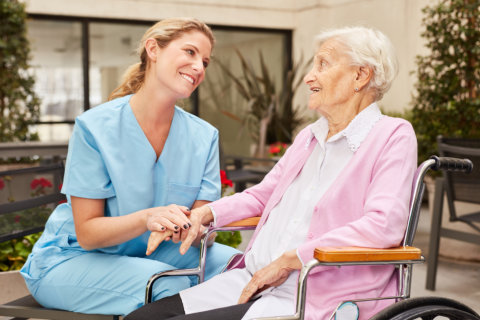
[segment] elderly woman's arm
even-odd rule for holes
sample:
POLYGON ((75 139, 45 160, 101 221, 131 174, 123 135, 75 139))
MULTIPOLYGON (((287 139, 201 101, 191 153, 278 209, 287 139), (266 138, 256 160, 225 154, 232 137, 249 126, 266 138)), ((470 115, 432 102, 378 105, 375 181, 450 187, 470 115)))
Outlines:
POLYGON ((260 183, 242 192, 221 199, 211 203, 207 206, 204 206, 191 211, 191 215, 189 216, 192 226, 188 231, 186 238, 182 240, 182 244, 180 248, 180 253, 184 254, 195 240, 195 236, 203 225, 207 225, 214 220, 214 215, 211 209, 220 208, 223 214, 219 220, 217 216, 217 225, 221 226, 236 221, 255 216, 260 216, 263 212, 266 204, 276 186, 278 181, 282 174, 283 168, 283 157, 266 176, 260 183))

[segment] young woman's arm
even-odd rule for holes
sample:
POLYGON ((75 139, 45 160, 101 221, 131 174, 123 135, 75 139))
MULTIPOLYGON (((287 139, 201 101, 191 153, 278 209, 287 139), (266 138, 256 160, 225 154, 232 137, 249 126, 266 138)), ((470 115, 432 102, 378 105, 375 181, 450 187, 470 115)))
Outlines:
POLYGON ((178 230, 191 223, 185 214, 189 212, 186 207, 174 205, 170 205, 165 207, 157 207, 141 210, 127 215, 115 217, 105 217, 104 214, 105 199, 92 199, 82 198, 71 196, 71 202, 78 243, 85 249, 89 250, 116 245, 132 239, 142 234, 148 230, 155 231, 169 230, 173 231, 178 230))

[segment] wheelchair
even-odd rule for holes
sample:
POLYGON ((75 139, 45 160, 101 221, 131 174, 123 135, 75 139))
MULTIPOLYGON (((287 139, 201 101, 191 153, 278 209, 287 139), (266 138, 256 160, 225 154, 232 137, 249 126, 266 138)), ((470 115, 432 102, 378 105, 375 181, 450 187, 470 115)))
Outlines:
MULTIPOLYGON (((410 298, 412 268, 414 264, 423 263, 425 259, 421 254, 421 250, 412 246, 418 222, 421 204, 425 188, 423 180, 425 175, 429 169, 438 170, 458 171, 468 173, 472 170, 473 166, 471 160, 454 158, 432 156, 418 167, 415 173, 412 185, 412 192, 408 222, 402 246, 386 249, 380 249, 353 247, 325 247, 315 248, 314 258, 301 268, 297 288, 297 294, 296 313, 291 316, 263 317, 257 320, 289 320, 304 319, 305 311, 307 283, 308 273, 317 266, 332 266, 343 267, 363 265, 396 265, 398 280, 398 291, 396 296, 384 297, 367 297, 360 300, 340 301, 329 319, 336 319, 342 307, 351 306, 358 309, 357 304, 367 301, 390 299, 395 300, 395 303, 384 309, 369 320, 412 320, 417 319, 428 320, 439 319, 462 320, 480 320, 480 316, 473 310, 460 302, 451 299, 439 297, 426 297, 410 298)), ((207 249, 206 240, 212 232, 245 230, 254 229, 260 218, 254 217, 235 222, 223 227, 211 227, 206 230, 201 241, 199 264, 197 268, 167 271, 153 275, 148 282, 146 287, 145 304, 150 303, 152 299, 152 290, 154 282, 161 277, 166 276, 193 275, 198 277, 199 283, 204 281, 205 260, 207 249)), ((233 256, 229 263, 234 263, 240 256, 233 256)))

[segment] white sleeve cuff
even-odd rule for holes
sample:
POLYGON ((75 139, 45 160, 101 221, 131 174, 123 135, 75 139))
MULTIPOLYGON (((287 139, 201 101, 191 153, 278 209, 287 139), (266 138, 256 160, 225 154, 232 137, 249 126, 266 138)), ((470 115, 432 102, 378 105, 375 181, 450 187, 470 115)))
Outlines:
POLYGON ((212 206, 208 204, 206 204, 210 209, 212 213, 213 217, 213 223, 212 221, 210 225, 216 227, 217 223, 216 222, 216 213, 212 206))
POLYGON ((302 264, 302 266, 305 266, 305 264, 301 257, 299 253, 298 248, 296 250, 296 254, 298 258, 302 264))

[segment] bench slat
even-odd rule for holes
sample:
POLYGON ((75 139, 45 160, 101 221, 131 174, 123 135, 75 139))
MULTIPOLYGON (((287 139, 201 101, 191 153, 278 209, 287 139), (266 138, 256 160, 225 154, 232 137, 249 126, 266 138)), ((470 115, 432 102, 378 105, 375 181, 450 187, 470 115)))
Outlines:
POLYGON ((0 306, 0 314, 6 316, 10 316, 28 319, 29 318, 43 319, 60 320, 119 320, 119 315, 113 315, 85 314, 61 310, 44 308, 30 295, 28 295, 0 306))

